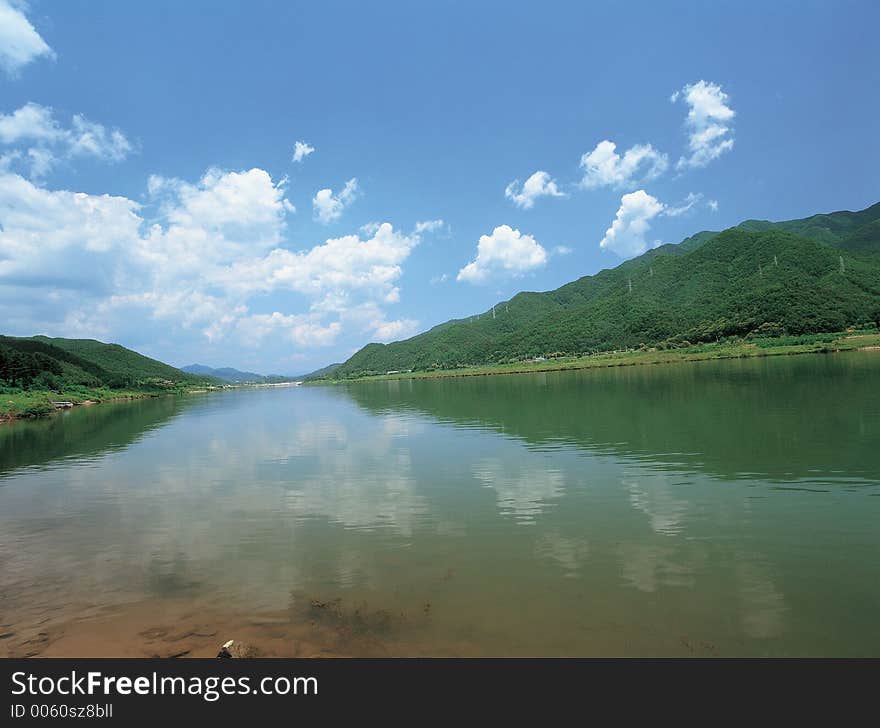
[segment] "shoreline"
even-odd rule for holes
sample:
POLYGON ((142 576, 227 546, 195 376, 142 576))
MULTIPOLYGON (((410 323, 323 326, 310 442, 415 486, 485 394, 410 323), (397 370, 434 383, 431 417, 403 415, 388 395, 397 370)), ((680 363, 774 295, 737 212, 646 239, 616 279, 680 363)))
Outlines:
POLYGON ((164 390, 145 391, 135 390, 84 389, 76 393, 66 392, 50 392, 43 390, 18 392, 14 394, 0 394, 0 425, 21 421, 47 418, 69 409, 111 402, 131 401, 169 396, 199 394, 249 388, 283 388, 300 386, 301 382, 293 382, 249 384, 230 384, 220 387, 213 387, 202 385, 164 390), (67 402, 69 406, 54 406, 51 402, 67 402))
MULTIPOLYGON (((413 601, 409 605, 374 604, 341 596, 296 595, 286 608, 263 609, 227 608, 179 599, 142 599, 116 605, 94 606, 78 614, 53 618, 40 614, 0 624, 0 659, 17 658, 150 658, 155 659, 216 658, 222 646, 232 639, 233 658, 348 658, 529 657, 539 652, 544 657, 607 656, 634 656, 620 632, 614 632, 597 641, 587 654, 563 653, 554 645, 541 652, 537 647, 503 646, 496 640, 486 642, 478 636, 450 635, 448 624, 437 616, 430 602, 413 601)), ((640 649, 654 656, 683 657, 718 655, 717 647, 693 640, 694 646, 679 637, 679 629, 667 636, 640 643, 640 649)), ((735 646, 728 641, 722 654, 736 655, 735 646)))
POLYGON ((303 382, 308 385, 334 385, 357 382, 484 376, 565 371, 628 366, 637 366, 745 358, 835 353, 849 351, 880 351, 880 332, 831 333, 832 339, 805 343, 785 344, 783 339, 763 340, 764 346, 754 342, 707 344, 668 350, 650 349, 599 353, 585 356, 520 362, 513 364, 492 364, 454 369, 406 372, 391 374, 368 375, 341 379, 322 379, 303 382))
POLYGON ((91 390, 86 394, 78 393, 74 394, 62 392, 58 393, 41 390, 34 392, 22 392, 14 394, 0 394, 0 426, 22 421, 48 418, 66 410, 86 406, 91 406, 111 402, 120 402, 188 394, 203 393, 209 391, 203 387, 190 389, 167 391, 91 390), (54 401, 63 401, 71 403, 69 407, 57 407, 51 404, 54 401), (11 408, 6 409, 10 404, 14 407, 23 408, 17 411, 11 408))

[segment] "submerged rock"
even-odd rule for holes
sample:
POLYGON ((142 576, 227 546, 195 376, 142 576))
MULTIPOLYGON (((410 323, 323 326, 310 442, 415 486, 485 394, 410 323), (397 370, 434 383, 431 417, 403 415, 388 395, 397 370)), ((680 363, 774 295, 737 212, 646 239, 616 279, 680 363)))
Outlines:
POLYGON ((222 659, 227 659, 236 658, 241 659, 259 657, 259 650, 252 645, 247 644, 240 641, 230 640, 221 646, 217 658, 222 659))

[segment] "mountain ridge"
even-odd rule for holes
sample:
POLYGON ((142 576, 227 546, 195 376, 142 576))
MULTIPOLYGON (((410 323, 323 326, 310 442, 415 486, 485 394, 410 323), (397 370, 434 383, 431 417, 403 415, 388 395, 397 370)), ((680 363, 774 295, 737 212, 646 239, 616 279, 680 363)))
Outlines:
POLYGON ((748 220, 721 232, 701 231, 676 244, 661 246, 615 266, 544 292, 522 292, 475 316, 443 322, 411 338, 388 344, 369 343, 330 374, 333 379, 404 370, 445 369, 512 361, 530 357, 577 354, 646 345, 672 346, 736 336, 815 333, 841 329, 852 324, 875 324, 880 318, 880 208, 879 202, 861 211, 841 211, 779 222, 748 220))
POLYGON ((0 379, 12 386, 28 388, 35 384, 46 389, 57 389, 63 386, 104 387, 119 389, 126 387, 167 387, 173 385, 193 385, 205 383, 204 377, 192 375, 115 343, 106 343, 91 339, 54 338, 39 335, 31 337, 0 336, 0 379))
POLYGON ((302 377, 274 374, 265 375, 241 370, 230 367, 215 368, 200 364, 192 364, 181 368, 181 371, 192 374, 210 377, 229 384, 252 384, 281 383, 299 380, 302 377))
POLYGON ((192 374, 207 376, 213 377, 220 380, 233 383, 240 382, 261 381, 265 379, 265 375, 243 371, 230 367, 226 367, 216 368, 200 364, 192 364, 186 366, 180 367, 181 371, 192 374))

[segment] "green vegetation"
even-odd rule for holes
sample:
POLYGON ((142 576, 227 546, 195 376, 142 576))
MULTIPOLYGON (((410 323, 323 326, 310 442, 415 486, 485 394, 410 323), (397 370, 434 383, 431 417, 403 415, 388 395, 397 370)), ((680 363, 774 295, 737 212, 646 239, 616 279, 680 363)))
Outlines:
POLYGON ((641 349, 605 352, 582 356, 565 356, 548 359, 464 367, 454 369, 418 371, 378 375, 367 374, 339 379, 315 380, 311 383, 351 381, 367 381, 375 379, 417 379, 447 377, 457 377, 554 371, 674 363, 689 361, 697 361, 851 351, 863 349, 880 349, 880 332, 869 330, 790 337, 773 337, 731 340, 664 350, 646 347, 641 349))
POLYGON ((0 336, 0 418, 44 415, 53 410, 55 400, 76 403, 117 398, 131 398, 186 391, 213 383, 209 378, 184 373, 164 363, 143 356, 117 344, 107 344, 93 340, 62 339, 39 336, 27 338, 0 336))
POLYGON ((873 332, 880 321, 880 203, 860 212, 841 212, 779 223, 749 221, 720 233, 701 232, 677 245, 663 246, 613 268, 544 293, 521 293, 477 316, 445 323, 415 337, 394 344, 369 344, 328 375, 332 379, 349 379, 398 372, 440 372, 467 369, 520 370, 532 360, 598 361, 590 357, 607 352, 647 351, 655 359, 659 350, 691 356, 700 345, 712 345, 731 354, 738 347, 765 353, 783 347, 821 346, 835 341, 800 343, 801 337, 838 332, 851 328, 873 332))
POLYGON ((329 378, 343 363, 333 363, 324 367, 323 367, 308 374, 302 375, 299 379, 303 381, 316 380, 329 378))

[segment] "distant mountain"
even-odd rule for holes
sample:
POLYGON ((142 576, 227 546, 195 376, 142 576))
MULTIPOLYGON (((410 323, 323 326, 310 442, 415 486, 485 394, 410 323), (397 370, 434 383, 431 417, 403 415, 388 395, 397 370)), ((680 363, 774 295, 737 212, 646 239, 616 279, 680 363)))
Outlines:
POLYGON ((24 337, 0 336, 0 380, 10 385, 28 388, 34 385, 51 390, 72 385, 118 388, 148 387, 204 383, 205 377, 190 374, 116 344, 110 344, 88 339, 49 338, 44 336, 24 337))
POLYGON ((409 339, 389 344, 370 343, 332 372, 334 379, 395 370, 420 370, 514 361, 532 357, 582 353, 650 345, 670 346, 750 334, 799 334, 840 330, 849 325, 880 325, 880 203, 859 212, 844 211, 775 223, 750 219, 723 232, 703 231, 675 245, 664 245, 612 268, 544 293, 523 292, 475 316, 449 321, 409 339))
POLYGON ((193 374, 213 377, 229 383, 262 382, 265 378, 263 375, 251 372, 241 371, 230 367, 218 368, 213 368, 205 365, 197 364, 193 364, 181 368, 182 371, 193 374))
POLYGON ((263 375, 252 372, 242 371, 230 367, 214 368, 199 364, 193 364, 181 368, 185 372, 212 377, 221 381, 234 384, 249 383, 280 383, 299 380, 301 378, 278 374, 263 375))

